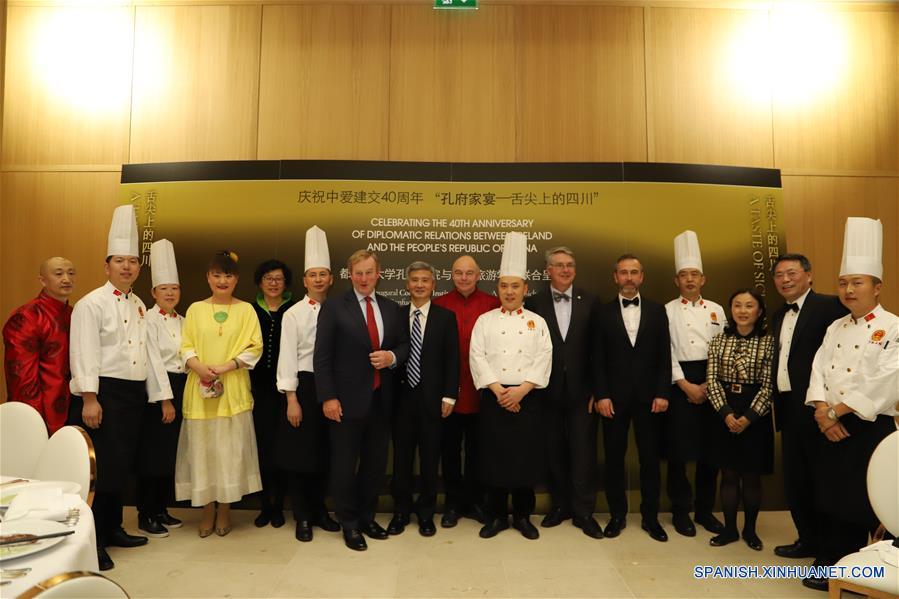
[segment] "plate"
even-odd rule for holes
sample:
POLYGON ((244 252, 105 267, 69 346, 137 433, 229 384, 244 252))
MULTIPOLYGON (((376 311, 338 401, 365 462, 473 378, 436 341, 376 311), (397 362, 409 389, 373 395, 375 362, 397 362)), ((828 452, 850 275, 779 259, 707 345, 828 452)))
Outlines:
POLYGON ((62 493, 80 493, 81 489, 81 485, 71 481, 25 481, 27 482, 16 483, 5 485, 0 488, 0 507, 8 507, 16 495, 24 491, 29 490, 51 489, 58 488, 62 490, 62 493))
MULTIPOLYGON (((41 535, 67 531, 71 529, 61 522, 32 519, 23 519, 5 523, 0 523, 0 535, 21 534, 28 534, 41 535)), ((0 561, 28 556, 49 548, 65 540, 66 536, 40 540, 33 543, 7 546, 0 546, 0 561)))

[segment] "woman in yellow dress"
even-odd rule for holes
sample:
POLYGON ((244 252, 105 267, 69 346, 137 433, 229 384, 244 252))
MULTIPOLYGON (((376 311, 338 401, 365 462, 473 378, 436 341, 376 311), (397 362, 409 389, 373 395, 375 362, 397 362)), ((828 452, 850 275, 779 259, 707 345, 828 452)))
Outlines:
POLYGON ((176 499, 190 499, 193 506, 204 506, 198 535, 205 538, 213 532, 222 537, 231 531, 230 504, 262 489, 252 414, 253 401, 248 370, 254 366, 261 356, 263 344, 259 323, 252 305, 233 297, 238 278, 237 255, 229 251, 220 251, 213 256, 206 275, 212 294, 209 298, 192 304, 187 311, 182 333, 181 357, 189 371, 184 393, 183 418, 176 463, 176 499))

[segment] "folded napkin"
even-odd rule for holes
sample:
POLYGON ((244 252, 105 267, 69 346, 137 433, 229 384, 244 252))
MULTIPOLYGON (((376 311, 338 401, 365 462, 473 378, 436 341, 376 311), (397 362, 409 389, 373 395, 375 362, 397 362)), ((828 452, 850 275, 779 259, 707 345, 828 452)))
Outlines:
POLYGON ((62 521, 67 518, 70 507, 75 504, 72 501, 72 494, 64 494, 60 488, 24 490, 13 498, 4 517, 6 522, 22 518, 62 521))
POLYGON ((892 540, 883 540, 872 544, 861 549, 862 552, 871 551, 876 551, 878 554, 882 562, 891 565, 895 567, 899 567, 899 548, 892 545, 892 540))

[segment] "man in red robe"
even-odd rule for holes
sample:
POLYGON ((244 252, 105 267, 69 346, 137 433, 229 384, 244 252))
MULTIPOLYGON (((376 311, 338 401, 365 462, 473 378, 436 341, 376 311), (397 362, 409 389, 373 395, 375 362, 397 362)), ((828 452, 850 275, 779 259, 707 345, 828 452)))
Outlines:
POLYGON ((76 274, 74 265, 66 258, 54 257, 48 259, 41 265, 39 279, 43 288, 37 297, 15 310, 4 325, 2 332, 5 348, 4 366, 9 401, 21 401, 32 406, 41 414, 51 435, 65 424, 70 403, 69 382, 69 330, 72 308, 67 301, 73 290, 76 274))

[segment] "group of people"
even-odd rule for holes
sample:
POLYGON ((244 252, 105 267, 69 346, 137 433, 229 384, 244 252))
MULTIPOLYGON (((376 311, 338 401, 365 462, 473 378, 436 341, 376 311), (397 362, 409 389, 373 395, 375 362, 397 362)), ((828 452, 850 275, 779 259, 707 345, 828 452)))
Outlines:
MULTIPOLYGON (((417 260, 406 268, 407 307, 377 293, 379 257, 368 249, 354 252, 346 262, 353 289, 328 300, 333 278, 326 234, 315 225, 306 232, 302 299, 292 296, 289 265, 275 259, 259 264, 253 279, 260 292, 252 303, 233 297, 240 270, 237 254, 224 250, 211 257, 206 275, 211 294, 179 315, 180 287, 173 245, 161 239, 150 248, 153 306, 149 311, 131 289, 141 269, 134 208, 125 205, 114 212, 106 260, 107 283, 69 307, 76 271, 68 260, 52 257, 40 267, 41 295, 13 313, 3 329, 9 399, 28 402, 42 413, 51 433, 65 423, 84 425, 95 443, 98 473, 94 510, 101 570, 114 567, 105 547, 144 545, 147 536, 130 535, 122 529, 122 493, 129 476, 137 472, 138 529, 153 537, 182 524, 165 509, 174 498, 202 508, 198 535, 226 535, 231 529, 230 504, 258 491, 262 507, 254 525, 281 527, 285 497, 289 497, 299 541, 312 541, 314 527, 342 533, 347 548, 364 551, 367 541, 402 534, 415 514, 420 535, 433 536, 441 473, 445 498, 440 527, 451 528, 463 517, 479 520, 481 538, 494 537, 511 523, 527 540, 540 537, 530 518, 535 508, 535 485, 545 481, 552 503, 540 527, 554 527, 568 519, 591 538, 617 537, 628 524, 625 462, 631 423, 638 443, 641 527, 657 542, 669 537, 659 521, 662 461, 667 459, 667 489, 677 533, 695 537, 697 524, 712 533, 711 546, 743 540, 752 550, 763 549, 755 527, 761 503, 761 475, 773 472, 775 427, 781 431, 786 492, 799 540, 774 552, 828 566, 864 545, 878 524, 865 493, 864 465, 879 441, 893 430, 899 396, 899 318, 880 307, 882 231, 879 221, 851 217, 847 222, 838 298, 813 292, 811 264, 799 253, 777 257, 772 275, 785 304, 768 319, 764 299, 755 288, 736 289, 725 308, 701 295, 706 280, 697 235, 687 230, 674 239, 676 298, 663 305, 641 295, 645 272, 636 254, 619 256, 611 275, 619 293, 607 304, 576 284, 575 252, 560 246, 545 252, 549 287, 529 294, 526 236, 507 233, 495 295, 478 289, 480 269, 472 256, 461 256, 452 264, 453 291, 435 298, 435 267, 417 260), (609 521, 603 528, 595 518, 598 421, 602 428, 609 521), (374 517, 393 441, 393 515, 385 530, 374 517), (723 524, 713 515, 719 477, 723 524), (329 515, 325 497, 332 498, 336 521, 329 515), (686 472, 695 461, 695 486, 686 472), (742 501, 743 529, 736 523, 742 501)), ((806 585, 826 589, 826 580, 809 578, 806 585)))

